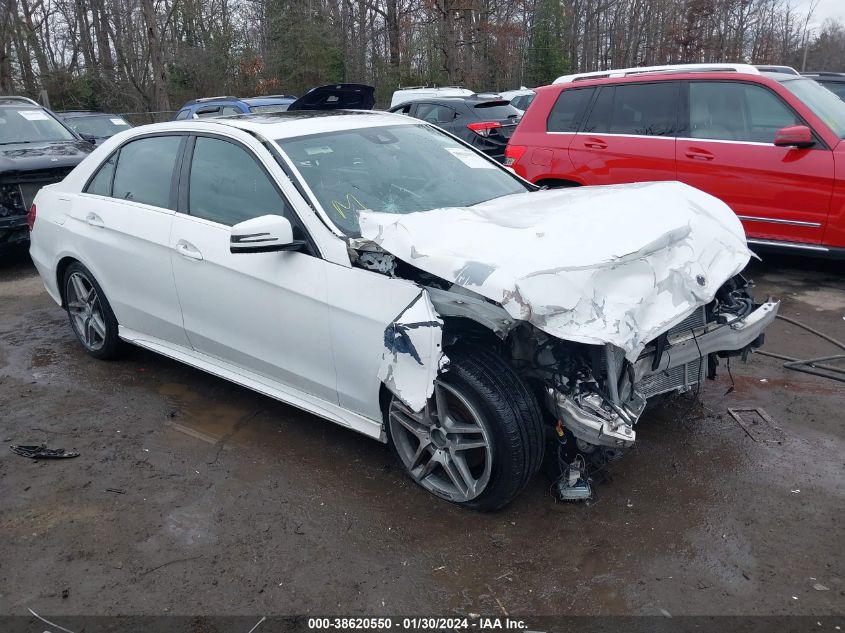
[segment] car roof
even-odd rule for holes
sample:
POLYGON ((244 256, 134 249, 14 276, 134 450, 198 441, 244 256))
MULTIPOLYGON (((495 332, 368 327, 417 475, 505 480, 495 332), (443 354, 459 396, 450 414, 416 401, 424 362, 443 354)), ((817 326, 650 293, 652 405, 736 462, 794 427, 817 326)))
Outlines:
POLYGON ((845 82, 845 73, 817 71, 819 72, 806 72, 800 74, 803 76, 815 80, 841 82, 845 82))
POLYGON ((291 103, 295 101, 297 97, 287 96, 264 96, 262 97, 252 97, 240 99, 240 100, 250 106, 259 105, 283 105, 291 103))
POLYGON ((220 131, 224 128, 237 128, 270 139, 292 138, 321 133, 395 125, 420 125, 421 121, 403 115, 369 110, 301 110, 290 112, 254 113, 215 118, 177 120, 134 128, 141 133, 172 131, 179 130, 220 131))
POLYGON ((798 80, 803 78, 799 75, 758 71, 752 72, 742 72, 719 70, 712 71, 683 71, 661 72, 645 72, 623 76, 584 77, 572 81, 556 82, 549 86, 539 87, 534 92, 543 91, 556 88, 571 89, 582 87, 636 83, 649 83, 667 81, 696 80, 738 81, 753 81, 757 82, 769 80, 783 81, 788 80, 798 80))

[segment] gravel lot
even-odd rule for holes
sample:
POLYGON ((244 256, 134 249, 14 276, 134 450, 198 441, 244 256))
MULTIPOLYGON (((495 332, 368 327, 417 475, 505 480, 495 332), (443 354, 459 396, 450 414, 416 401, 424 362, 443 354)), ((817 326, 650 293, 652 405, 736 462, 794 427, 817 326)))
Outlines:
MULTIPOLYGON (((688 393, 648 412, 638 424, 639 444, 611 468, 611 481, 596 486, 598 501, 592 505, 556 503, 546 478, 538 477, 517 501, 498 514, 484 515, 458 509, 425 494, 402 477, 385 446, 257 394, 137 348, 120 362, 99 362, 87 356, 73 338, 64 312, 49 299, 27 258, 0 261, 0 433, 5 444, 37 444, 78 449, 80 458, 37 462, 0 450, 0 614, 140 614, 341 614, 452 613, 684 615, 699 614, 845 615, 845 385, 781 368, 781 361, 756 355, 732 365, 733 382, 722 365, 718 380, 705 383, 698 401, 688 393), (777 425, 761 424, 756 442, 726 412, 727 407, 763 407, 777 425)), ((845 341, 845 279, 841 263, 771 257, 751 269, 760 294, 783 298, 782 312, 845 341)), ((767 333, 766 349, 802 358, 837 352, 831 345, 779 320, 767 333)))

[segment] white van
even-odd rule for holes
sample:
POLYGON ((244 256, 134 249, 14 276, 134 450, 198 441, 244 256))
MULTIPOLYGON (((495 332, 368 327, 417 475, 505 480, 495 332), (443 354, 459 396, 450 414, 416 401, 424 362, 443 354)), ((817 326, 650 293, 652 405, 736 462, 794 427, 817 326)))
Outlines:
POLYGON ((392 108, 397 105, 410 101, 429 98, 452 97, 472 97, 475 93, 471 90, 458 87, 412 87, 398 89, 393 93, 390 106, 392 108))

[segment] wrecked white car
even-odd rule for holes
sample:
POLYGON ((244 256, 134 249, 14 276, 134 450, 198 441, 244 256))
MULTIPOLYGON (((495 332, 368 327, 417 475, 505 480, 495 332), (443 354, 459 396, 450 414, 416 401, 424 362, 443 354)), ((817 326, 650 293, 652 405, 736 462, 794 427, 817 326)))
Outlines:
POLYGON ((40 190, 30 215, 32 256, 51 296, 67 310, 73 331, 92 357, 113 358, 125 341, 150 349, 389 443, 412 479, 437 496, 473 508, 491 511, 511 501, 539 469, 549 437, 582 455, 616 453, 636 442, 636 424, 651 396, 686 390, 715 373, 719 357, 748 354, 779 309, 777 302, 753 303, 741 274, 750 257, 740 222, 727 206, 707 194, 675 182, 541 191, 439 129, 400 115, 341 112, 296 112, 177 122, 136 128, 108 139, 61 183, 40 190))

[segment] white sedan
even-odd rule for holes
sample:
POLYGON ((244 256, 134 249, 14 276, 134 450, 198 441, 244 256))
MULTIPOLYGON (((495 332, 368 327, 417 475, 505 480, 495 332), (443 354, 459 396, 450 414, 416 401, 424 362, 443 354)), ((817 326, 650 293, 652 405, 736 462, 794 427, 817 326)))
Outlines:
POLYGON ((116 358, 125 342, 141 346, 288 403, 392 445, 409 477, 437 496, 474 509, 496 510, 514 498, 539 469, 548 440, 584 456, 615 453, 636 441, 635 426, 648 397, 691 388, 715 371, 718 357, 748 353, 777 312, 777 303, 753 303, 740 273, 751 256, 737 217, 719 200, 677 182, 541 191, 445 132, 417 120, 381 112, 280 112, 136 127, 104 142, 61 183, 41 189, 30 212, 31 254, 50 296, 67 311, 74 333, 90 355, 102 359, 116 358))

